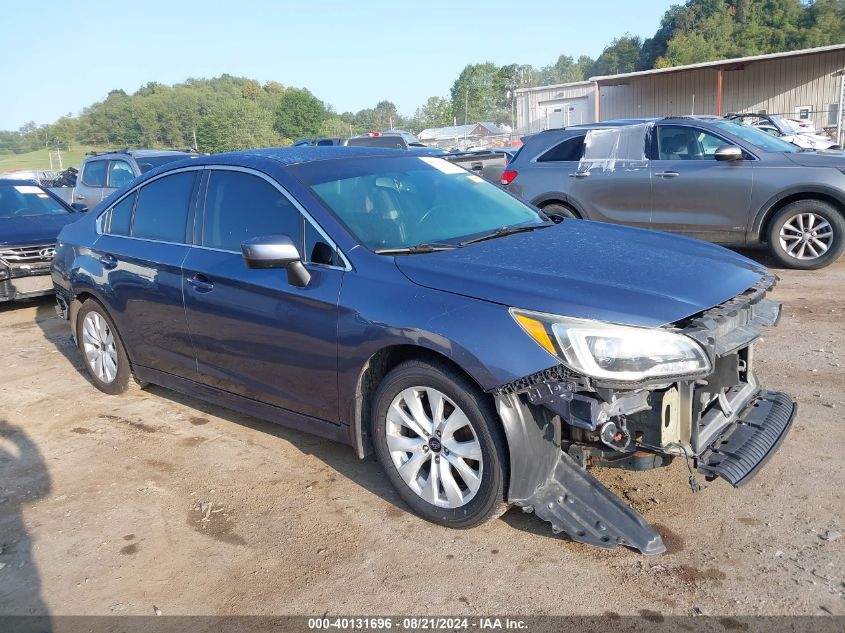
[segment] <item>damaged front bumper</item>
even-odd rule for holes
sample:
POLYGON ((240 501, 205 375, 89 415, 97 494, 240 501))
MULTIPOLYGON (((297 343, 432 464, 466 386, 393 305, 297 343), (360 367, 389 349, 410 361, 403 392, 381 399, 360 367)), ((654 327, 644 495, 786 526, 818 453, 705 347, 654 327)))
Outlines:
MULTIPOLYGON (((497 407, 509 441, 511 465, 509 502, 550 522, 554 532, 564 532, 574 540, 602 547, 629 546, 649 555, 666 551, 660 535, 636 512, 589 474, 586 467, 598 465, 639 470, 666 465, 680 455, 709 480, 720 476, 736 487, 748 481, 776 450, 792 425, 797 407, 788 395, 762 389, 753 373, 753 343, 764 327, 777 324, 781 306, 765 297, 777 279, 769 274, 749 291, 674 326, 698 342, 710 357, 712 370, 705 376, 663 381, 659 384, 602 384, 559 365, 501 387, 495 392, 497 407)), ((695 491, 697 483, 692 475, 689 480, 695 491)))

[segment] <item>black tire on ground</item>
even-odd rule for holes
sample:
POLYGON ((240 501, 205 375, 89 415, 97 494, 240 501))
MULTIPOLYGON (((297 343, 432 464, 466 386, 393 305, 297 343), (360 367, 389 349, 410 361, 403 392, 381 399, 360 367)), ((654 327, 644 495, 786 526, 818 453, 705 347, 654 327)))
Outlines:
POLYGON ((493 405, 470 379, 447 364, 438 362, 408 361, 397 366, 386 375, 380 384, 374 398, 371 426, 375 453, 389 481, 399 495, 417 515, 431 522, 451 528, 471 528, 498 517, 508 509, 505 498, 508 475, 508 462, 506 442, 493 405), (438 390, 456 405, 468 418, 480 446, 483 463, 481 482, 475 495, 463 505, 453 508, 440 507, 422 498, 404 481, 391 457, 387 442, 387 412, 395 398, 403 391, 412 387, 426 387, 438 390))
POLYGON ((121 338, 111 318, 101 304, 93 299, 88 299, 83 303, 78 312, 76 320, 76 339, 83 363, 92 381, 97 388, 106 393, 112 395, 122 394, 131 388, 139 388, 144 386, 134 380, 132 373, 131 366, 121 338), (117 370, 112 380, 106 381, 99 377, 86 356, 83 330, 86 317, 92 313, 96 313, 105 323, 114 340, 114 344, 117 360, 116 365, 117 370))
POLYGON ((553 222, 560 223, 564 218, 580 219, 580 215, 571 207, 561 203, 552 203, 542 207, 543 212, 552 219, 553 222))
MULTIPOLYGON (((775 214, 769 225, 767 239, 770 252, 780 263, 789 268, 809 270, 822 268, 836 261, 845 249, 845 219, 840 211, 828 203, 818 200, 808 199, 794 202, 789 204, 775 214), (781 232, 785 224, 789 222, 791 226, 798 225, 797 216, 802 215, 807 218, 810 213, 816 218, 825 220, 833 232, 828 249, 822 254, 817 257, 813 257, 809 249, 805 250, 805 255, 812 258, 804 259, 791 255, 784 247, 781 238, 781 232)), ((787 231, 788 234, 797 234, 793 231, 787 231)), ((818 227, 820 223, 816 222, 813 226, 818 227)), ((786 245, 790 246, 791 242, 787 240, 786 245)), ((812 230, 807 232, 812 235, 812 230)))

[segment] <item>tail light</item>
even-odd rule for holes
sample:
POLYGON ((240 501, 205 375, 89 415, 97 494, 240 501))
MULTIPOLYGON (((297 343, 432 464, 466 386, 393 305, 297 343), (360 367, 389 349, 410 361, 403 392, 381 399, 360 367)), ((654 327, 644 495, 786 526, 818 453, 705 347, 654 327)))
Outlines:
POLYGON ((500 183, 503 185, 508 185, 517 177, 518 173, 517 171, 507 169, 502 172, 500 183))

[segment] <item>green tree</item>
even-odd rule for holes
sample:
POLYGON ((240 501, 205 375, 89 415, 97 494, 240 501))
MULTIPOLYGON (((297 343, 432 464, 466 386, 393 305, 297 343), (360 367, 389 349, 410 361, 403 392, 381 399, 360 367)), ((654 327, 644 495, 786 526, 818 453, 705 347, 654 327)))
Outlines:
POLYGON ((428 98, 426 102, 422 107, 417 109, 412 127, 418 128, 414 131, 419 131, 426 128, 449 126, 453 124, 453 110, 451 101, 442 97, 434 96, 428 98))
POLYGON ((321 125, 326 116, 326 111, 323 103, 306 90, 289 89, 279 97, 275 112, 275 118, 274 127, 277 132, 284 137, 292 139, 303 137, 312 137, 320 134, 321 125))
POLYGON ((451 88, 451 98, 453 110, 459 124, 483 121, 500 121, 510 120, 509 110, 510 110, 506 86, 508 74, 502 74, 497 66, 489 61, 481 64, 470 64, 463 69, 451 88))
POLYGON ((200 120, 196 131, 199 149, 208 152, 221 152, 234 150, 278 145, 282 140, 273 128, 273 118, 271 113, 263 109, 254 101, 241 99, 236 101, 227 101, 213 107, 210 112, 200 120))
POLYGON ((601 54, 590 67, 588 72, 590 76, 619 74, 633 72, 640 69, 640 60, 642 52, 642 40, 638 37, 627 34, 621 37, 616 38, 606 47, 601 54))

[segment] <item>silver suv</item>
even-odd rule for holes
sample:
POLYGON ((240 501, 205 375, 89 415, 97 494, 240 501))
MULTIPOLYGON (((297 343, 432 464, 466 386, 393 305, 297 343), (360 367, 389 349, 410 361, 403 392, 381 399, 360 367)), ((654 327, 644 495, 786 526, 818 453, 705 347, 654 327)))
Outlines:
POLYGON ((142 174, 167 163, 197 155, 197 152, 165 150, 128 150, 104 153, 91 153, 82 163, 71 202, 83 203, 91 209, 113 192, 142 174))
POLYGON ((715 117, 674 117, 659 119, 620 120, 547 131, 525 138, 525 144, 502 175, 502 184, 508 191, 542 208, 549 216, 582 218, 668 231, 724 244, 741 246, 766 244, 773 255, 786 267, 805 269, 823 268, 837 259, 845 248, 845 154, 841 151, 807 151, 773 137, 752 126, 715 117))

